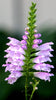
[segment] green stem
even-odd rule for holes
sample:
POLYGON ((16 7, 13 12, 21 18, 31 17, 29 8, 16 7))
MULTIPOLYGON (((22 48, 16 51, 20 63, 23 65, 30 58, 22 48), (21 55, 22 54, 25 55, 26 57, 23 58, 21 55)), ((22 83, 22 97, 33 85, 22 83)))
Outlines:
POLYGON ((27 75, 26 77, 25 88, 25 99, 27 100, 27 75))
POLYGON ((35 91, 36 91, 36 88, 39 83, 39 80, 38 82, 36 81, 37 82, 33 85, 33 89, 29 100, 31 100, 35 91))
POLYGON ((31 100, 35 91, 34 88, 32 92, 29 100, 31 100))

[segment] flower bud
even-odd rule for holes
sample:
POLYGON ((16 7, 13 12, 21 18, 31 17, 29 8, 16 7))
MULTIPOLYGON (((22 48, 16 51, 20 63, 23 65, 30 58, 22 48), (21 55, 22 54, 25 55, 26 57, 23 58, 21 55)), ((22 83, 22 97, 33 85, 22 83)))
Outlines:
POLYGON ((37 30, 35 28, 34 32, 37 33, 37 30))
POLYGON ((25 40, 27 40, 27 36, 25 35, 24 35, 21 37, 25 40))
POLYGON ((39 32, 38 34, 34 34, 34 37, 37 38, 41 37, 41 34, 39 32))
POLYGON ((28 35, 29 34, 28 31, 25 31, 25 35, 28 35))
POLYGON ((42 40, 40 39, 36 39, 32 42, 35 44, 39 44, 42 43, 42 40))
POLYGON ((37 44, 33 44, 32 47, 34 49, 35 49, 39 46, 37 44))

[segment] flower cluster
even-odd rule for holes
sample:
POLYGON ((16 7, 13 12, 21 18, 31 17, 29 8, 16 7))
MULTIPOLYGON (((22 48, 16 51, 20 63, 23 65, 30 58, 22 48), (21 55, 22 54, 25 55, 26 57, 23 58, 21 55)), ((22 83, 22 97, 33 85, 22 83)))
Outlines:
MULTIPOLYGON (((8 53, 3 57, 7 58, 6 62, 7 63, 2 65, 5 66, 6 66, 5 71, 6 73, 6 71, 10 71, 11 74, 10 74, 8 78, 4 79, 9 81, 8 82, 8 83, 13 84, 15 82, 16 82, 17 79, 23 75, 24 74, 20 71, 23 71, 23 67, 22 67, 24 64, 25 55, 24 57, 25 53, 25 50, 27 50, 27 44, 28 34, 30 33, 27 32, 28 28, 26 28, 25 35, 22 36, 23 40, 20 41, 14 38, 9 37, 7 38, 11 41, 10 42, 6 44, 10 47, 6 50, 4 51, 8 53)), ((54 50, 51 48, 51 44, 52 45, 54 44, 52 42, 46 43, 43 44, 39 46, 40 43, 42 43, 42 40, 37 38, 41 37, 41 34, 39 33, 35 33, 34 35, 35 39, 33 41, 32 50, 34 48, 36 51, 35 56, 36 54, 36 56, 32 62, 34 63, 33 69, 34 69, 38 72, 34 72, 34 76, 46 81, 46 80, 50 81, 50 76, 53 76, 53 74, 48 73, 52 70, 50 69, 55 67, 54 66, 49 64, 47 64, 44 62, 50 61, 51 63, 51 61, 50 57, 54 57, 53 56, 50 52, 54 50)), ((37 32, 36 29, 35 32, 37 32)))
MULTIPOLYGON (((54 74, 50 74, 49 72, 51 71, 51 68, 54 68, 54 66, 53 65, 47 64, 45 62, 49 61, 49 62, 53 62, 51 61, 50 57, 53 57, 53 55, 50 52, 54 50, 51 48, 51 45, 53 45, 53 42, 48 42, 48 43, 45 43, 41 45, 39 47, 38 44, 40 44, 42 41, 40 39, 36 39, 33 41, 34 42, 34 45, 33 45, 35 48, 37 52, 35 54, 37 57, 35 57, 35 59, 33 61, 36 64, 33 66, 34 69, 37 70, 38 72, 36 72, 34 74, 34 76, 44 80, 46 81, 47 80, 50 81, 50 76, 54 76, 54 74), (36 45, 37 45, 37 46, 36 45), (38 46, 38 47, 37 46, 38 46)), ((42 35, 34 34, 35 38, 38 38, 38 36, 41 36, 42 35)))
POLYGON ((14 84, 12 83, 16 82, 17 79, 22 76, 22 72, 20 72, 24 69, 22 67, 24 64, 23 60, 25 59, 24 55, 22 55, 26 53, 25 52, 22 46, 24 46, 24 44, 25 44, 23 40, 21 41, 18 40, 14 38, 9 37, 7 38, 11 41, 10 42, 6 44, 10 47, 6 50, 4 51, 8 53, 3 57, 8 59, 6 61, 6 64, 3 64, 3 66, 6 66, 5 71, 6 73, 6 71, 10 71, 11 74, 10 74, 8 78, 5 79, 6 81, 7 79, 9 84, 14 84), (22 42, 22 43, 21 44, 21 42, 22 42))

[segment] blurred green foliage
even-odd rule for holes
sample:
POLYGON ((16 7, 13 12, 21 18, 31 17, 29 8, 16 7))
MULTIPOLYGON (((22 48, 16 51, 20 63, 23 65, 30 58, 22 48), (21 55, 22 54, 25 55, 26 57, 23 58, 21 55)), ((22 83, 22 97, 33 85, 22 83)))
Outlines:
MULTIPOLYGON (((9 74, 9 72, 6 72, 5 74, 5 68, 2 67, 2 64, 5 63, 4 55, 7 54, 3 51, 7 48, 6 44, 8 41, 7 37, 10 36, 20 40, 22 39, 20 33, 19 35, 19 31, 17 35, 14 34, 13 36, 13 34, 9 35, 9 32, 4 31, 0 31, 0 100, 6 100, 10 99, 11 100, 11 99, 16 100, 14 99, 19 100, 25 100, 24 94, 24 90, 25 78, 23 77, 19 78, 15 84, 11 85, 4 81, 4 80, 9 74)), ((55 56, 52 58, 52 61, 54 61, 50 64, 53 64, 55 68, 51 71, 55 74, 54 77, 51 78, 51 82, 40 81, 40 84, 38 86, 38 91, 35 92, 32 100, 42 100, 40 99, 45 100, 52 100, 50 99, 56 100, 56 31, 55 31, 51 29, 46 29, 44 30, 40 30, 40 32, 42 35, 41 39, 43 40, 43 43, 53 41, 54 43, 54 45, 52 46, 54 50, 55 51, 51 53, 55 56)), ((32 87, 31 89, 29 85, 29 91, 27 92, 31 93, 32 87)), ((32 78, 28 79, 31 80, 31 79, 32 78)))

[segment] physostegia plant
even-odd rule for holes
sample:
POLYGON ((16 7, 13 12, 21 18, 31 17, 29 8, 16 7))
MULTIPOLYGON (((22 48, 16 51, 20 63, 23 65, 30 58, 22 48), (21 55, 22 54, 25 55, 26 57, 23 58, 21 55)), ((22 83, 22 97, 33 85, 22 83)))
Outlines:
POLYGON ((31 100, 33 95, 35 91, 36 90, 38 89, 37 86, 38 85, 40 80, 44 80, 47 81, 47 79, 50 83, 50 76, 54 76, 53 73, 50 73, 52 67, 53 69, 54 67, 55 66, 46 63, 47 61, 51 62, 51 61, 50 57, 54 57, 53 56, 51 53, 51 51, 53 51, 53 49, 51 47, 52 44, 53 46, 53 42, 49 42, 42 44, 41 45, 42 41, 43 40, 39 39, 41 36, 41 34, 37 32, 35 23, 36 21, 36 14, 35 14, 37 9, 35 7, 36 5, 37 4, 32 2, 32 4, 30 8, 29 15, 28 19, 27 28, 25 28, 25 35, 22 36, 22 39, 24 39, 20 41, 14 38, 10 37, 7 38, 11 41, 5 45, 8 45, 9 46, 8 49, 5 50, 5 51, 7 54, 3 57, 8 59, 6 59, 6 64, 3 64, 4 67, 6 67, 5 70, 5 72, 9 71, 10 73, 10 74, 5 80, 6 82, 7 80, 9 84, 14 84, 17 80, 19 78, 22 76, 26 77, 25 78, 25 100, 28 100, 28 93, 27 95, 28 87, 28 81, 33 87, 33 89, 31 94, 29 98, 29 100, 31 100), (29 82, 28 78, 31 77, 32 77, 32 80, 29 82))

